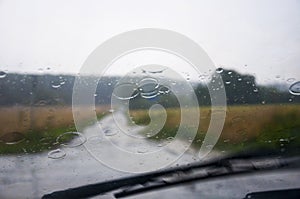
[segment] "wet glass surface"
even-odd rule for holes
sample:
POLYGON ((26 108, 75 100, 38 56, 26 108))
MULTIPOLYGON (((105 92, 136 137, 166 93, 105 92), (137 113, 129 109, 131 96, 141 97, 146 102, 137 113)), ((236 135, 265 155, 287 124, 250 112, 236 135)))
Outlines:
MULTIPOLYGON (((177 1, 159 6, 120 3, 121 7, 130 9, 138 5, 149 11, 141 14, 138 8, 124 13, 108 3, 108 7, 119 12, 117 19, 123 20, 122 27, 100 3, 93 8, 77 1, 71 10, 65 2, 61 7, 54 3, 20 2, 20 7, 14 2, 0 1, 0 30, 3 34, 0 39, 0 56, 0 198, 40 198, 43 194, 59 190, 165 168, 175 167, 252 149, 272 149, 282 157, 293 154, 299 155, 300 143, 300 79, 299 34, 300 5, 297 1, 238 4, 236 8, 230 3, 205 3, 201 5, 195 1, 183 5, 177 1), (175 53, 158 49, 141 49, 129 52, 112 61, 102 74, 96 73, 88 74, 80 73, 80 67, 93 49, 112 36, 128 30, 141 28, 138 19, 150 21, 148 14, 163 8, 149 26, 160 26, 180 32, 200 44, 215 63, 213 67, 200 71, 187 60, 175 53), (106 21, 111 24, 104 35, 103 28, 94 28, 98 23, 105 27, 106 21), (222 91, 226 92, 225 105, 220 99, 222 91), (214 127, 223 124, 219 137, 214 127), (206 11, 216 9, 216 18, 206 11), (92 86, 96 86, 92 94, 87 94, 92 86), (87 90, 76 90, 76 84, 87 90), (188 23, 199 25, 187 28, 188 23), (80 102, 77 98, 88 99, 80 102), (186 7, 187 11, 182 11, 181 7, 186 7)), ((190 198, 201 196, 205 198, 242 198, 247 192, 275 188, 299 187, 299 172, 287 170, 283 173, 232 179, 194 184, 144 195, 137 197, 190 198)))

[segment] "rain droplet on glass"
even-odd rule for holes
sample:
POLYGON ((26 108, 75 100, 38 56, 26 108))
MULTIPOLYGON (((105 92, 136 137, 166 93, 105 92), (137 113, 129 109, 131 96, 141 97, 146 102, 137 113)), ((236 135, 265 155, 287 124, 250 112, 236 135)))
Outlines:
POLYGON ((90 144, 96 145, 97 144, 101 143, 102 142, 102 138, 99 136, 93 136, 89 137, 87 142, 90 144))
POLYGON ((292 83, 297 79, 293 78, 288 78, 286 81, 289 83, 292 83))
POLYGON ((6 77, 7 73, 3 71, 0 71, 0 78, 2 78, 6 77))
POLYGON ((0 137, 0 141, 4 142, 6 144, 10 145, 17 144, 25 140, 24 134, 17 132, 8 132, 10 133, 6 133, 0 137))
POLYGON ((223 72, 223 68, 217 68, 216 71, 216 73, 220 73, 219 74, 223 72))
POLYGON ((156 97, 159 93, 158 88, 159 88, 159 84, 157 80, 153 78, 148 77, 143 79, 139 82, 138 89, 141 95, 141 97, 148 99, 156 97))
POLYGON ((117 134, 117 131, 116 130, 106 129, 104 131, 104 135, 107 136, 113 136, 117 134))
POLYGON ((139 93, 137 89, 135 84, 129 83, 121 83, 123 84, 118 84, 115 86, 112 94, 118 99, 123 100, 127 100, 135 98, 139 93))
POLYGON ((57 149, 50 151, 48 154, 48 158, 53 159, 61 159, 65 157, 66 155, 66 154, 63 150, 59 149, 57 149))
POLYGON ((294 95, 300 95, 300 81, 293 83, 289 88, 289 92, 294 95))
POLYGON ((86 138, 82 133, 76 132, 67 132, 62 134, 57 137, 56 142, 60 143, 63 146, 73 148, 73 147, 77 147, 85 143, 86 142, 86 138))

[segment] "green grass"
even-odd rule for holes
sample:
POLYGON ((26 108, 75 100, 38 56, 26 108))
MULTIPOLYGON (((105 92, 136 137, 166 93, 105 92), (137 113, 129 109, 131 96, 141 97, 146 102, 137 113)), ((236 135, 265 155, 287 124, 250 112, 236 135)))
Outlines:
POLYGON ((221 151, 232 152, 239 152, 244 150, 253 149, 266 149, 279 152, 279 153, 296 154, 300 154, 300 115, 299 111, 295 110, 294 111, 282 113, 282 114, 277 113, 273 115, 269 122, 265 123, 261 129, 256 137, 252 137, 249 139, 245 138, 245 139, 239 142, 233 142, 229 140, 220 139, 214 148, 221 151))
MULTIPOLYGON (((24 134, 24 139, 20 142, 16 144, 7 144, 3 142, 0 142, 0 154, 12 154, 31 153, 37 153, 45 151, 54 149, 58 147, 59 143, 56 142, 56 138, 63 133, 68 132, 73 132, 77 130, 74 126, 70 126, 68 127, 52 129, 37 131, 32 130, 24 134)), ((72 138, 73 137, 68 137, 67 139, 71 140, 72 138)), ((63 140, 66 141, 68 140, 63 140)))
MULTIPOLYGON (((214 149, 230 153, 256 148, 260 148, 273 150, 283 153, 300 153, 300 112, 299 106, 278 106, 276 105, 263 108, 263 106, 256 105, 258 106, 241 106, 229 107, 229 112, 226 118, 236 118, 236 116, 245 117, 246 122, 241 120, 239 122, 237 126, 231 126, 230 121, 225 121, 224 129, 217 143, 214 147, 214 149), (246 128, 247 131, 237 134, 235 130, 246 128), (247 124, 250 120, 252 124, 247 124)), ((160 141, 176 135, 178 128, 172 124, 167 120, 166 124, 156 136, 149 138, 153 141, 160 141)), ((192 147, 199 150, 205 137, 206 132, 199 128, 195 138, 192 143, 192 147)), ((136 114, 140 116, 136 119, 136 123, 142 125, 146 125, 150 122, 148 114, 140 111, 136 114)), ((191 134, 188 125, 185 127, 187 136, 191 134)), ((146 131, 141 133, 146 134, 146 131)))
POLYGON ((259 135, 255 140, 256 144, 261 146, 280 150, 281 152, 285 152, 292 153, 299 152, 300 146, 300 123, 299 110, 294 111, 289 113, 282 114, 278 114, 274 115, 271 122, 263 128, 259 135))
MULTIPOLYGON (((22 134, 23 136, 24 134, 24 139, 18 143, 14 144, 7 144, 3 142, 0 141, 0 154, 4 155, 11 154, 34 153, 38 153, 55 149, 61 144, 56 141, 57 137, 66 132, 75 132, 77 131, 75 125, 69 125, 69 126, 58 128, 47 128, 47 127, 43 130, 31 130, 22 134)), ((72 140, 74 136, 74 135, 70 134, 62 137, 61 142, 66 143, 72 140)), ((103 112, 105 113, 101 113, 97 114, 97 119, 99 120, 109 113, 103 112)), ((87 121, 87 126, 90 125, 87 121)))

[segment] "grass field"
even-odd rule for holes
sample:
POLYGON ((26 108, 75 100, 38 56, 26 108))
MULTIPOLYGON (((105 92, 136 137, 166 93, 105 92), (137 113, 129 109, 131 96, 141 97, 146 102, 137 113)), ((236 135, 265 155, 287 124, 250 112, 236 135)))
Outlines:
MULTIPOLYGON (((33 107, 15 106, 13 107, 0 107, 1 114, 0 115, 0 122, 1 128, 0 133, 0 137, 6 133, 15 132, 25 133, 31 130, 43 130, 66 127, 70 126, 74 126, 72 111, 72 107, 68 106, 53 106, 33 107)), ((109 109, 104 106, 97 106, 96 109, 97 114, 103 113, 109 109)))
MULTIPOLYGON (((275 105, 260 105, 238 106, 227 106, 226 118, 223 130, 217 146, 221 150, 227 150, 233 147, 240 149, 246 145, 264 145, 282 148, 289 146, 299 146, 300 142, 299 134, 300 132, 300 105, 277 104, 275 105)), ((57 136, 64 132, 75 130, 71 107, 52 106, 44 107, 28 107, 17 106, 13 107, 1 107, 0 122, 1 127, 0 136, 0 154, 17 153, 26 152, 37 152, 54 148, 53 144, 57 136), (12 142, 22 136, 24 136, 25 141, 13 145, 5 144, 5 141, 12 142), (45 140, 49 141, 45 144, 45 140)), ((164 127, 161 131, 154 139, 165 139, 169 137, 175 136, 180 122, 180 109, 176 108, 169 108, 167 111, 167 120, 164 127)), ((200 124, 196 138, 194 139, 193 146, 197 147, 201 145, 209 124, 211 115, 211 111, 209 107, 200 107, 200 124)), ((133 110, 130 113, 134 122, 141 125, 146 125, 149 121, 148 111, 144 110, 133 110)), ((108 111, 108 107, 97 107, 96 111, 99 117, 108 111)), ((181 124, 186 126, 188 132, 189 123, 181 124)), ((188 118, 189 122, 196 118, 188 118)), ((159 112, 154 114, 160 114, 159 112)))
MULTIPOLYGON (((51 149, 57 147, 56 138, 63 133, 72 131, 76 131, 72 113, 72 107, 58 106, 29 107, 18 106, 12 107, 1 107, 0 122, 1 127, 0 134, 0 154, 23 153, 33 153, 51 149)), ((98 106, 96 109, 98 119, 105 115, 109 109, 107 106, 98 106)))
MULTIPOLYGON (((258 147, 256 146, 273 148, 285 150, 289 147, 300 147, 300 105, 280 104, 272 105, 260 105, 238 106, 227 106, 225 123, 219 140, 216 146, 219 150, 240 150, 245 147, 258 147)), ((164 127, 156 137, 158 139, 165 139, 169 137, 175 136, 180 122, 180 109, 167 109, 168 115, 166 123, 164 127)), ((211 110, 209 107, 200 107, 200 123, 196 137, 193 142, 193 146, 197 148, 201 146, 210 122, 211 110)), ((148 113, 145 110, 131 111, 131 114, 137 124, 145 124, 149 123, 148 113)), ((189 118, 189 122, 195 118, 189 118)), ((190 124, 182 124, 188 127, 190 124)))

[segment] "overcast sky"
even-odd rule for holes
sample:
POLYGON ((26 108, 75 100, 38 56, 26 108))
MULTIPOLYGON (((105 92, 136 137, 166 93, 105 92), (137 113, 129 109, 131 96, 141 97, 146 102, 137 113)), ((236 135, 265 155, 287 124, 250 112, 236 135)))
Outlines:
POLYGON ((181 0, 130 0, 118 1, 114 0, 100 1, 83 0, 79 1, 72 0, 68 1, 56 0, 43 1, 37 0, 0 0, 0 70, 24 72, 34 72, 41 68, 45 70, 48 66, 52 72, 77 73, 89 54, 104 41, 115 35, 123 32, 140 28, 160 28, 173 30, 187 36, 198 43, 208 54, 215 64, 227 68, 234 68, 246 73, 255 74, 259 82, 272 80, 277 78, 283 81, 292 77, 300 81, 300 0, 279 0, 217 1, 181 0))

